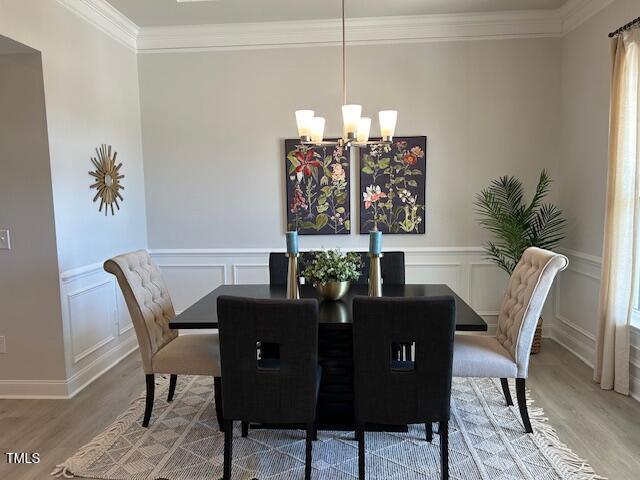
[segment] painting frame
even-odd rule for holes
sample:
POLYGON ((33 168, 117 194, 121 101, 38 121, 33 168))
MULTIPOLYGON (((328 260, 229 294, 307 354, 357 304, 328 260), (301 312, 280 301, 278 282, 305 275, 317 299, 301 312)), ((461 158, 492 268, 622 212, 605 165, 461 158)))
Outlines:
POLYGON ((284 139, 286 225, 287 231, 296 231, 301 235, 350 235, 352 230, 351 207, 351 162, 349 149, 338 145, 305 145, 298 139, 284 139))
POLYGON ((362 235, 376 228, 386 234, 419 235, 426 234, 426 206, 427 136, 403 136, 394 138, 391 144, 374 143, 360 148, 359 157, 360 190, 359 197, 359 230, 362 235))

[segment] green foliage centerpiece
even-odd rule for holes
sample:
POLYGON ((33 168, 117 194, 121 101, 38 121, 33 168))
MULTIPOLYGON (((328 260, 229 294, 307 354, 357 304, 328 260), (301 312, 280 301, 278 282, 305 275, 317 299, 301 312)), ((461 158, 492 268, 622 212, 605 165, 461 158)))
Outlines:
POLYGON ((308 281, 315 286, 322 297, 328 300, 337 300, 344 296, 348 290, 350 282, 359 278, 362 265, 362 261, 360 255, 356 252, 341 253, 338 249, 332 250, 322 250, 310 252, 310 258, 306 263, 301 275, 308 281))
MULTIPOLYGON (((546 171, 542 170, 536 189, 531 201, 527 206, 524 202, 523 183, 513 176, 504 176, 492 181, 489 187, 483 190, 476 196, 475 205, 480 218, 480 224, 495 236, 495 240, 487 243, 486 248, 487 257, 507 273, 511 275, 525 250, 532 246, 552 250, 557 247, 563 238, 566 221, 561 210, 557 206, 543 201, 550 191, 551 180, 546 171)), ((542 318, 540 318, 534 339, 532 353, 538 353, 541 347, 542 325, 542 318)))

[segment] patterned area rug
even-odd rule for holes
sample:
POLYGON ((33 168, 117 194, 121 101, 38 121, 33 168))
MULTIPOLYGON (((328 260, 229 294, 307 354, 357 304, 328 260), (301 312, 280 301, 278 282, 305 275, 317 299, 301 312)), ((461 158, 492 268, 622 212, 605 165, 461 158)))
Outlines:
MULTIPOLYGON (((204 377, 180 377, 174 402, 165 402, 169 379, 159 377, 155 402, 150 428, 141 428, 144 398, 138 399, 105 431, 57 468, 52 475, 113 480, 218 479, 222 477, 223 449, 223 434, 218 430, 214 407, 212 379, 204 377)), ((535 434, 525 435, 517 407, 507 407, 497 379, 454 379, 450 433, 450 478, 458 480, 513 480, 517 479, 546 480, 562 479, 573 480, 602 479, 592 469, 561 443, 539 409, 530 407, 535 434)), ((260 479, 289 480, 304 478, 304 432, 255 430, 244 440, 237 431, 234 438, 233 478, 240 480, 260 479)), ((406 433, 367 433, 367 479, 440 479, 438 435, 431 444, 425 441, 424 426, 415 425, 406 433)), ((351 432, 319 432, 319 440, 313 444, 313 478, 320 480, 357 479, 357 445, 351 432)))

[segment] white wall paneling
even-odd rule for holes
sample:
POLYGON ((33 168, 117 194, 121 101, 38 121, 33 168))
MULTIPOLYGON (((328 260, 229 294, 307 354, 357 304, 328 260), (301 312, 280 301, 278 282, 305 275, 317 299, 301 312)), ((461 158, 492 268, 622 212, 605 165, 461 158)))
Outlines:
POLYGON ((63 323, 65 341, 67 380, 64 382, 67 396, 72 396, 136 348, 137 343, 126 305, 114 276, 107 274, 100 263, 90 265, 61 274, 61 284, 63 323))
POLYGON ((181 263, 163 264, 162 267, 165 280, 171 293, 174 306, 178 311, 182 311, 188 306, 193 303, 193 298, 201 298, 219 285, 227 283, 228 268, 226 264, 218 263, 188 264, 189 263, 181 263))
POLYGON ((597 321, 600 273, 600 259, 583 253, 566 250, 564 253, 569 257, 569 266, 558 278, 555 284, 554 292, 553 315, 555 319, 553 337, 559 342, 578 356, 589 365, 593 366, 595 355, 595 336, 597 321))
MULTIPOLYGON (((552 338, 583 360, 588 365, 593 367, 595 360, 596 340, 601 262, 601 258, 576 251, 565 249, 563 253, 569 258, 569 265, 566 271, 560 274, 555 284, 553 308, 553 314, 555 321, 552 332, 552 338)), ((632 326, 631 331, 631 357, 630 361, 631 383, 631 394, 640 402, 640 331, 632 326)))
POLYGON ((631 394, 636 400, 640 401, 640 330, 636 329, 632 329, 631 338, 631 358, 630 362, 631 386, 631 394))
POLYGON ((233 263, 233 284, 261 284, 268 283, 269 279, 268 263, 233 263))
POLYGON ((116 299, 114 291, 114 283, 108 279, 99 283, 82 288, 76 291, 66 294, 68 305, 68 314, 72 360, 74 365, 114 339, 114 330, 113 326, 115 317, 116 299))
POLYGON ((101 262, 64 272, 60 276, 62 316, 65 351, 65 362, 66 378, 58 380, 39 379, 27 380, 0 380, 0 398, 71 398, 137 348, 137 341, 126 305, 115 278, 103 270, 101 262))
POLYGON ((496 288, 503 292, 508 282, 508 275, 494 264, 486 261, 479 262, 470 262, 470 267, 468 280, 469 300, 481 315, 498 316, 500 309, 502 300, 502 296, 495 296, 496 288))

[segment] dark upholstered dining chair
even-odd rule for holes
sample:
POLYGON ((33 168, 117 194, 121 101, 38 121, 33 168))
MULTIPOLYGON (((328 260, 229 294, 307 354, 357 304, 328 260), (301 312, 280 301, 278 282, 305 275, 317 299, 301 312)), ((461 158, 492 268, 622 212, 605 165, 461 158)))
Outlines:
MULTIPOLYGON (((405 285, 405 255, 401 250, 396 252, 383 252, 380 262, 383 285, 405 285)), ((363 265, 361 275, 353 284, 364 285, 368 284, 370 268, 370 258, 367 252, 360 252, 363 265)))
MULTIPOLYGON (((392 285, 405 285, 405 261, 404 252, 385 252, 381 259, 381 265, 383 284, 392 285)), ((285 254, 272 252, 269 256, 269 281, 270 285, 286 285, 287 279, 288 260, 285 254)), ((358 285, 368 285, 370 266, 370 259, 367 252, 360 252, 363 265, 360 277, 351 283, 358 285)), ((304 262, 308 260, 308 256, 307 252, 300 253, 300 268, 304 267, 304 262)))
POLYGON ((271 252, 269 256, 269 285, 286 285, 287 283, 288 259, 284 253, 277 253, 271 252))
POLYGON ((321 377, 321 369, 318 364, 318 304, 315 299, 299 300, 263 300, 225 296, 220 296, 217 304, 220 344, 220 354, 222 377, 222 410, 224 418, 225 445, 224 450, 224 480, 231 479, 233 421, 289 426, 306 429, 306 452, 305 479, 309 480, 311 472, 312 442, 315 431, 316 406, 321 377), (277 357, 261 358, 258 344, 270 344, 278 353, 277 357))
POLYGON ((397 425, 423 423, 426 427, 427 440, 431 441, 431 426, 434 421, 439 423, 441 462, 441 479, 448 479, 448 422, 450 415, 450 404, 455 323, 455 302, 451 296, 432 298, 355 298, 353 302, 354 366, 355 380, 355 411, 359 452, 359 480, 365 480, 365 430, 368 425, 397 425), (396 361, 393 351, 394 343, 412 343, 415 350, 415 361, 396 361))
MULTIPOLYGON (((288 259, 285 253, 275 252, 271 252, 269 256, 269 285, 286 286, 287 282, 288 266, 288 259)), ((309 252, 301 252, 299 258, 299 273, 304 268, 305 262, 309 260, 309 252)))

